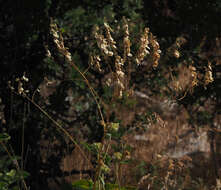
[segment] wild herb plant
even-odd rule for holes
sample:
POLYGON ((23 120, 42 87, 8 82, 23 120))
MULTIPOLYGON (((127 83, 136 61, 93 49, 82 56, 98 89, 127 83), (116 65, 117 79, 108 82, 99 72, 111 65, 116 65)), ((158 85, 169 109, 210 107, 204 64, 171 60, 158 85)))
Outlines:
MULTIPOLYGON (((17 90, 9 81, 9 86, 13 92, 21 95, 39 109, 47 118, 51 120, 58 130, 66 136, 79 150, 83 157, 94 170, 94 175, 92 179, 79 181, 73 184, 73 188, 88 189, 133 189, 136 187, 122 187, 121 181, 122 173, 121 166, 131 160, 130 153, 131 149, 121 142, 121 136, 124 131, 122 124, 111 116, 116 113, 116 108, 123 106, 133 106, 134 96, 134 86, 131 74, 141 67, 148 69, 156 69, 159 63, 161 52, 159 44, 155 36, 151 33, 149 28, 144 28, 140 35, 135 35, 130 31, 130 27, 133 28, 133 23, 128 22, 126 18, 123 19, 114 29, 106 21, 103 26, 94 26, 92 34, 92 39, 89 44, 91 50, 88 68, 82 72, 73 60, 73 56, 65 45, 61 32, 55 23, 51 22, 50 29, 50 34, 53 40, 57 53, 62 55, 71 67, 79 73, 96 103, 100 118, 97 119, 103 128, 103 134, 100 142, 89 144, 85 143, 84 145, 96 159, 95 165, 88 159, 83 148, 62 125, 55 120, 28 95, 28 90, 24 88, 24 83, 28 81, 25 75, 16 79, 17 85, 17 90), (91 68, 95 70, 103 75, 102 84, 105 94, 98 94, 93 86, 92 82, 88 79, 87 74, 91 68), (111 184, 106 182, 106 177, 111 173, 112 165, 114 169, 114 179, 111 184), (113 140, 116 144, 117 148, 112 146, 113 140)), ((167 189, 171 187, 177 187, 177 179, 170 179, 172 173, 169 171, 174 169, 174 165, 169 161, 170 165, 167 174, 163 176, 163 180, 160 186, 167 189)), ((180 56, 178 48, 186 41, 180 37, 172 47, 167 50, 169 54, 177 58, 180 56)), ((193 65, 189 66, 191 73, 192 81, 188 90, 192 91, 195 86, 197 86, 199 81, 196 69, 193 65)), ((210 63, 208 63, 203 84, 207 85, 213 81, 210 63)), ((159 176, 151 176, 149 180, 153 180, 147 185, 155 187, 157 183, 154 178, 159 176)), ((49 48, 48 50, 48 56, 51 56, 49 48)), ((179 89, 179 85, 176 87, 179 89)))

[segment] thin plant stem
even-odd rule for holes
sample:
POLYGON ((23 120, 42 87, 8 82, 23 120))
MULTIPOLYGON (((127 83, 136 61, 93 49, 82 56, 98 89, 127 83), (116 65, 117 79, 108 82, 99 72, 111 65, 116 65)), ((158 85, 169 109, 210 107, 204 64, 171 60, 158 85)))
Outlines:
POLYGON ((76 66, 74 62, 70 62, 69 60, 70 65, 74 67, 74 69, 76 69, 80 74, 89 88, 91 92, 91 93, 93 96, 96 103, 98 107, 99 113, 101 117, 102 122, 104 122, 104 120, 103 113, 102 113, 100 105, 97 99, 100 99, 98 95, 97 96, 96 92, 90 84, 88 80, 84 74, 84 72, 83 74, 77 66, 76 66))
POLYGON ((21 168, 23 171, 24 167, 24 137, 25 123, 26 110, 26 106, 24 102, 23 120, 22 125, 22 135, 21 139, 22 137, 21 141, 22 139, 21 143, 22 141, 21 150, 21 168))
POLYGON ((36 107, 50 120, 54 123, 57 128, 58 129, 62 131, 71 141, 79 150, 82 155, 84 158, 85 159, 88 161, 89 165, 91 165, 93 168, 93 166, 81 148, 78 144, 70 134, 70 133, 66 130, 56 121, 43 109, 36 103, 31 99, 28 96, 24 95, 24 97, 36 107))

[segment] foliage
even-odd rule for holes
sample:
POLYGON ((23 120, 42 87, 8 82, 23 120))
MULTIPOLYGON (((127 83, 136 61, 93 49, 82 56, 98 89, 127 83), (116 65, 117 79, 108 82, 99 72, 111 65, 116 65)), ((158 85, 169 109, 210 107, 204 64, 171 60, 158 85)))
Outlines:
MULTIPOLYGON (((74 190, 92 190, 93 188, 93 183, 92 181, 84 180, 80 180, 75 182, 72 184, 72 186, 74 190)), ((120 187, 116 184, 105 184, 105 190, 135 190, 135 188, 133 187, 120 187)))

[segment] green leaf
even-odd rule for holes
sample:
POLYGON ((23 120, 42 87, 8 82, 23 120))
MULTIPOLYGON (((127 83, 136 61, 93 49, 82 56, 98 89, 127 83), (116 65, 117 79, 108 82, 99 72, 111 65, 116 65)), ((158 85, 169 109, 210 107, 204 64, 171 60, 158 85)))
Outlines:
POLYGON ((3 190, 7 190, 8 188, 8 186, 6 182, 0 182, 0 189, 3 190))
POLYGON ((93 186, 93 182, 90 180, 79 180, 75 182, 72 184, 73 189, 76 190, 92 190, 93 186))
POLYGON ((5 141, 6 141, 10 140, 10 136, 6 133, 0 133, 0 142, 5 141))
POLYGON ((29 176, 30 174, 28 172, 21 170, 17 172, 17 175, 22 178, 25 178, 29 176))
POLYGON ((16 170, 12 169, 12 170, 9 171, 11 172, 7 172, 6 175, 12 177, 14 177, 16 173, 16 170))
POLYGON ((124 160, 119 163, 123 164, 128 164, 132 162, 132 160, 124 160))
POLYGON ((110 123, 110 129, 114 131, 115 132, 117 132, 119 128, 119 123, 110 123))
POLYGON ((137 188, 128 186, 126 187, 122 187, 118 188, 120 187, 116 184, 113 184, 109 183, 105 185, 105 189, 108 190, 137 190, 135 189, 137 188))

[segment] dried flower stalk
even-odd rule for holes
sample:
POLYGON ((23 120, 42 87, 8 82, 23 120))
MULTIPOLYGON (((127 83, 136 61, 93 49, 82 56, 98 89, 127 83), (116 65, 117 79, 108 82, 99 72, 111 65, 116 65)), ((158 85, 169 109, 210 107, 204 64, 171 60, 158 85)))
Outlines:
POLYGON ((199 84, 198 83, 196 68, 193 66, 189 66, 189 68, 191 72, 192 81, 190 87, 192 89, 199 84))
POLYGON ((214 81, 213 77, 212 72, 211 62, 208 62, 208 67, 206 67, 205 77, 204 82, 204 86, 207 86, 208 84, 213 82, 214 81))
POLYGON ((149 28, 145 28, 144 31, 143 35, 141 37, 140 42, 140 46, 137 54, 136 57, 135 62, 136 60, 137 65, 140 65, 144 58, 147 54, 150 54, 149 49, 150 51, 150 47, 148 46, 149 44, 149 40, 148 36, 149 32, 149 28))
POLYGON ((123 40, 124 48, 124 60, 126 60, 126 57, 132 57, 132 55, 130 49, 131 43, 129 37, 129 29, 128 24, 125 18, 124 21, 124 26, 123 24, 124 32, 124 42, 123 40))
POLYGON ((185 44, 187 40, 183 37, 181 36, 182 37, 177 37, 175 42, 176 43, 172 44, 172 46, 168 48, 168 52, 170 56, 177 58, 177 59, 180 58, 181 55, 180 54, 179 48, 181 48, 181 46, 185 44))
POLYGON ((150 43, 153 48, 152 58, 153 60, 153 66, 155 69, 158 65, 158 62, 160 58, 160 54, 161 52, 159 44, 157 41, 155 35, 154 37, 152 33, 150 33, 150 43))
POLYGON ((56 24, 51 24, 50 33, 52 34, 54 42, 55 43, 57 47, 59 52, 63 55, 64 55, 66 59, 70 62, 72 61, 71 53, 67 50, 69 49, 64 46, 64 41, 62 36, 58 34, 58 29, 56 24))
POLYGON ((109 50, 111 49, 111 46, 115 46, 116 41, 115 43, 112 37, 111 38, 110 29, 111 31, 110 26, 109 28, 107 24, 105 24, 105 27, 108 39, 106 39, 103 35, 98 33, 99 29, 99 28, 97 25, 95 28, 94 33, 97 44, 101 51, 104 55, 105 56, 111 56, 109 57, 113 56, 113 51, 109 50))
POLYGON ((134 57, 131 51, 132 44, 130 38, 129 28, 128 21, 123 17, 123 23, 122 27, 123 35, 123 42, 122 47, 123 51, 115 45, 117 44, 113 37, 113 29, 106 23, 104 23, 104 36, 101 29, 97 26, 94 27, 93 35, 96 41, 97 46, 101 52, 101 56, 91 55, 90 64, 96 68, 99 72, 103 72, 100 64, 102 57, 109 68, 111 74, 108 78, 106 82, 107 86, 113 85, 113 98, 122 98, 124 91, 128 95, 133 93, 129 86, 130 76, 131 75, 132 63, 133 58, 136 66, 141 64, 146 56, 149 54, 151 59, 153 62, 153 68, 157 67, 160 57, 160 53, 161 53, 159 44, 156 39, 153 35, 149 30, 149 28, 145 28, 144 32, 141 36, 138 50, 134 57), (119 53, 122 52, 122 55, 119 53))

